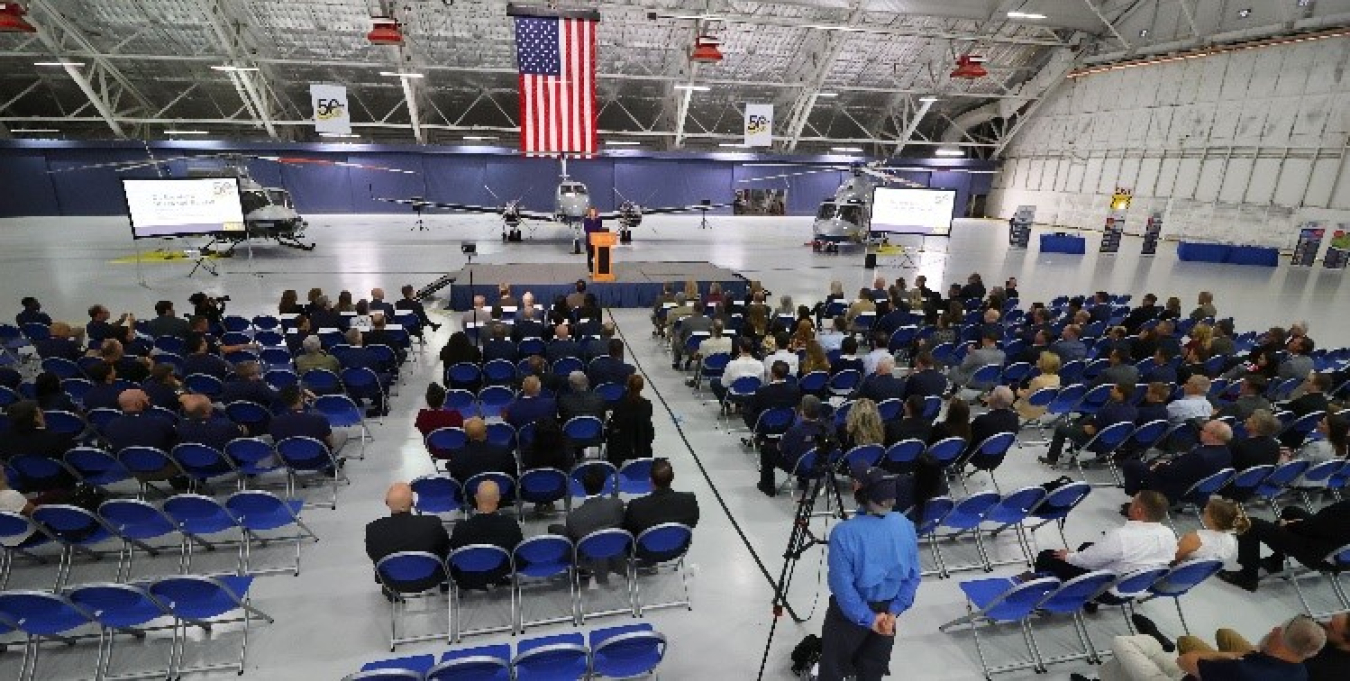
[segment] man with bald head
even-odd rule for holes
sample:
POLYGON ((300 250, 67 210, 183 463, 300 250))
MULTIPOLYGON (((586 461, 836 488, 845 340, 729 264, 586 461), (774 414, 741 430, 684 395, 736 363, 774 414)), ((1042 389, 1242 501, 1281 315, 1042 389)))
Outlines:
MULTIPOLYGON (((406 482, 395 482, 387 491, 385 501, 391 515, 369 522, 366 527, 365 545, 368 556, 374 564, 390 554, 410 551, 431 553, 444 561, 450 551, 450 539, 440 518, 435 515, 417 515, 412 512, 414 496, 411 486, 406 482)), ((439 576, 433 575, 420 582, 413 583, 408 593, 429 589, 440 583, 439 576)), ((392 600, 396 595, 386 592, 385 597, 392 600)))
POLYGON ((565 357, 574 357, 580 359, 582 355, 582 349, 579 343, 571 337, 571 329, 566 323, 555 326, 553 340, 548 343, 545 355, 549 362, 553 363, 565 357))
POLYGON ((177 441, 177 436, 174 425, 167 420, 146 414, 150 406, 149 397, 142 389, 136 388, 124 390, 118 395, 118 405, 122 414, 109 422, 101 432, 114 453, 131 446, 150 447, 169 452, 177 441))
MULTIPOLYGON (((489 544, 498 546, 510 553, 523 539, 521 528, 517 521, 500 514, 501 492, 496 482, 488 480, 480 483, 474 493, 476 513, 456 524, 449 541, 452 549, 478 544, 489 544)), ((499 571, 491 573, 451 574, 460 588, 483 590, 490 584, 500 584, 509 578, 510 566, 509 561, 499 571)))
POLYGON ((183 443, 202 444, 222 452, 231 440, 249 435, 243 426, 237 425, 221 414, 214 413, 210 398, 199 394, 188 394, 180 397, 180 404, 186 417, 177 426, 178 442, 183 443))
POLYGON ((463 483, 477 475, 488 472, 502 473, 514 478, 517 474, 515 458, 507 448, 490 442, 487 437, 487 424, 482 418, 474 417, 465 421, 463 428, 468 439, 463 448, 453 453, 446 467, 448 472, 457 480, 463 483))
POLYGON ((557 405, 554 398, 541 395, 542 383, 538 376, 530 375, 523 379, 519 395, 504 409, 503 418, 518 430, 525 425, 532 423, 542 418, 554 418, 557 413, 557 405))
POLYGON ((1131 495, 1140 490, 1155 490, 1165 495, 1171 503, 1177 503, 1191 486, 1231 465, 1232 456, 1229 444, 1233 438, 1232 428, 1224 421, 1210 420, 1200 429, 1199 444, 1190 451, 1171 460, 1162 460, 1147 464, 1137 460, 1128 461, 1120 465, 1125 492, 1131 495))

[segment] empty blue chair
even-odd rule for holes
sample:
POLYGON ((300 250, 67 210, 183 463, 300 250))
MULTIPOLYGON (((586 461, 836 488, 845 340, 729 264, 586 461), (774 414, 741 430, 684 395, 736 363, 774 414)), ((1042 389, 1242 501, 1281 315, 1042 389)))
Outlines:
POLYGON ((344 677, 343 681, 423 681, 428 673, 436 664, 436 656, 429 654, 408 656, 366 663, 359 672, 344 677))
POLYGON ((77 363, 68 359, 57 357, 49 357, 41 360, 41 367, 44 372, 52 373, 62 380, 76 378, 83 378, 84 375, 77 363))
POLYGON ((43 639, 54 639, 73 645, 76 640, 65 635, 91 623, 89 616, 63 596, 42 591, 0 591, 0 626, 16 630, 24 634, 26 638, 23 663, 16 677, 17 681, 28 681, 34 678, 39 660, 40 644, 43 639))
POLYGON ((79 415, 65 411, 43 411, 44 419, 47 430, 56 433, 73 437, 79 437, 87 428, 87 424, 79 415))
POLYGON ((511 361, 504 359, 495 359, 485 363, 482 368, 481 373, 483 381, 489 385, 511 385, 516 380, 517 372, 516 367, 511 361))
POLYGON ((455 411, 461 414, 462 417, 467 418, 477 415, 478 411, 476 403, 476 396, 471 391, 460 389, 455 389, 447 391, 445 403, 442 408, 448 411, 455 411))
POLYGON ((567 622, 578 625, 576 586, 573 561, 574 545, 568 538, 558 535, 545 534, 526 539, 512 551, 513 573, 513 586, 516 606, 515 619, 516 633, 524 633, 526 626, 567 622), (554 581, 561 577, 566 583, 569 607, 566 614, 549 618, 526 619, 524 590, 534 585, 554 581))
POLYGON ((968 626, 973 634, 978 656, 986 678, 998 673, 1029 668, 1041 673, 1045 671, 1032 646, 1027 620, 1047 597, 1060 587, 1060 581, 1053 578, 1040 578, 1021 583, 1008 578, 989 578, 962 582, 959 586, 967 598, 969 614, 941 625, 939 631, 946 632, 959 626, 968 626), (993 667, 987 662, 980 636, 981 626, 993 626, 1001 623, 1016 623, 1021 628, 1028 651, 1028 658, 993 667))
POLYGON ((243 538, 241 570, 246 574, 256 575, 280 572, 290 572, 299 575, 302 541, 307 538, 318 542, 318 537, 299 517, 303 502, 296 499, 282 499, 268 492, 255 490, 247 490, 234 493, 226 501, 225 506, 241 527, 243 538), (251 566, 251 548, 254 541, 265 542, 291 539, 295 541, 295 560, 293 566, 262 569, 251 566), (285 528, 295 528, 296 532, 287 536, 277 536, 276 531, 285 528))
POLYGON ((1166 420, 1159 419, 1139 425, 1132 433, 1128 442, 1125 446, 1133 453, 1142 455, 1155 446, 1166 436, 1169 430, 1169 426, 1166 420))
MULTIPOLYGON (((210 551, 219 545, 206 540, 204 536, 225 534, 238 531, 240 550, 236 558, 236 571, 241 571, 242 557, 243 530, 228 509, 212 497, 193 494, 178 494, 164 501, 163 511, 175 524, 179 532, 186 537, 180 564, 180 571, 186 573, 190 568, 193 554, 194 542, 210 551)), ((231 540, 225 538, 222 543, 231 540)))
MULTIPOLYGON (((102 556, 91 548, 115 537, 115 532, 95 514, 78 506, 57 504, 46 504, 36 507, 32 514, 33 521, 43 527, 49 536, 61 545, 62 549, 53 590, 58 591, 68 582, 72 568, 74 554, 79 553, 97 560, 102 556)), ((126 539, 148 553, 155 554, 155 549, 133 539, 126 539)))
POLYGON ((1151 597, 1172 597, 1185 634, 1191 633, 1179 603, 1180 598, 1196 586, 1221 570, 1224 564, 1222 560, 1208 559, 1197 559, 1182 562, 1172 567, 1170 571, 1148 587, 1151 597))
POLYGON ((903 402, 897 398, 891 398, 883 400, 877 404, 878 413, 883 421, 893 421, 900 418, 903 410, 903 402))
MULTIPOLYGON (((114 640, 117 633, 132 634, 142 639, 145 635, 143 629, 159 618, 168 615, 168 611, 141 586, 131 584, 94 583, 77 586, 66 594, 69 602, 100 627, 98 665, 94 678, 102 679, 107 677, 112 658, 114 640)), ((148 676, 171 676, 171 669, 138 672, 133 675, 118 675, 117 678, 148 676)))
MULTIPOLYGON (((117 581, 122 582, 130 580, 135 549, 153 540, 179 534, 176 524, 157 507, 144 501, 131 499, 110 499, 99 506, 98 515, 123 541, 116 576, 117 581)), ((180 566, 182 562, 184 535, 177 543, 180 554, 180 566)), ((169 547, 158 547, 153 555, 169 547)))
POLYGON ((322 441, 306 437, 290 437, 276 443, 276 452, 286 467, 288 474, 287 496, 294 496, 298 478, 303 475, 324 476, 331 480, 331 490, 330 507, 336 510, 337 490, 339 483, 348 481, 344 473, 340 470, 339 461, 322 441))
POLYGON ((949 466, 964 452, 967 443, 961 437, 949 437, 934 443, 927 448, 927 452, 943 469, 949 466))
POLYGON ((966 464, 977 470, 987 472, 995 489, 1000 489, 994 472, 1002 463, 1007 453, 1016 441, 1016 433, 1010 432, 1005 432, 990 436, 977 445, 966 464))
POLYGON ((1058 663, 1084 659, 1095 663, 1099 661, 1099 657, 1088 633, 1082 614, 1084 607, 1107 591, 1116 580, 1116 574, 1106 571, 1092 571, 1064 582, 1037 606, 1037 612, 1043 616, 1069 615, 1082 651, 1053 657, 1044 657, 1035 643, 1034 629, 1029 618, 1026 624, 1032 653, 1042 670, 1048 663, 1058 663))
POLYGON ((625 387, 617 383, 603 383, 595 387, 595 392, 602 397, 611 409, 616 406, 623 397, 626 391, 625 387))
POLYGON ((167 496, 150 482, 174 477, 187 476, 180 466, 167 452, 151 447, 132 446, 121 449, 116 455, 119 462, 139 480, 142 499, 151 489, 163 496, 167 496))
POLYGON ((517 447, 517 432, 514 426, 508 423, 495 421, 487 425, 487 441, 493 444, 514 451, 517 447))
POLYGON ((636 537, 633 551, 636 564, 657 574, 662 566, 670 566, 680 578, 683 591, 683 599, 644 604, 641 592, 641 581, 635 573, 632 589, 635 609, 639 616, 645 611, 674 607, 685 607, 692 611, 692 603, 685 563, 685 559, 692 542, 692 528, 678 523, 664 523, 649 527, 636 537))
POLYGON ((222 381, 214 376, 207 374, 192 374, 184 378, 184 387, 189 391, 196 394, 206 395, 214 400, 218 398, 223 394, 224 386, 222 381))
POLYGON ((916 535, 922 541, 927 541, 934 560, 934 569, 930 571, 922 571, 922 575, 937 575, 941 577, 945 576, 945 569, 940 552, 936 545, 938 541, 937 533, 943 519, 955 506, 955 502, 948 496, 940 496, 928 500, 924 505, 921 514, 914 516, 914 509, 908 509, 906 513, 915 523, 916 535))
POLYGON ((666 638, 649 624, 643 623, 595 630, 590 633, 591 662, 593 674, 604 678, 633 678, 654 673, 663 660, 666 649, 666 638))
POLYGON ((264 372, 263 381, 275 390, 280 390, 286 387, 299 385, 300 380, 297 374, 288 368, 278 368, 274 367, 264 372))
POLYGON ((518 353, 522 359, 528 358, 529 356, 536 355, 543 356, 546 351, 546 346, 543 340, 539 338, 522 338, 517 347, 518 353))
POLYGON ((910 439, 897 442, 889 447, 886 451, 885 458, 891 464, 903 470, 911 466, 926 449, 925 443, 917 439, 910 439))
MULTIPOLYGON (((233 461, 240 472, 250 476, 259 476, 284 469, 282 465, 277 458, 273 446, 266 441, 255 438, 240 438, 231 441, 225 446, 224 454, 233 461)), ((246 487, 249 481, 246 477, 242 482, 246 487)))
POLYGON ((569 419, 563 425, 563 433, 571 446, 581 448, 599 447, 603 457, 605 439, 604 424, 601 419, 593 416, 576 416, 569 419))
POLYGON ((447 473, 420 476, 411 482, 412 489, 416 496, 416 508, 419 513, 451 516, 463 510, 463 494, 460 484, 447 473))
POLYGON ((1042 521, 1029 529, 1033 532, 1048 523, 1054 522, 1060 532, 1063 545, 1068 546, 1068 541, 1063 532, 1064 522, 1070 512, 1075 508, 1088 496, 1092 489, 1090 484, 1080 481, 1063 485, 1048 493, 1045 499, 1033 509, 1032 516, 1042 521))
POLYGON ((1260 465, 1248 468, 1236 474, 1222 492, 1225 497, 1238 501, 1244 501, 1250 498, 1275 469, 1274 465, 1260 465))
POLYGON ((512 555, 500 546, 488 544, 471 544, 453 550, 446 560, 453 576, 450 597, 451 642, 459 643, 464 635, 515 631, 516 621, 513 615, 505 625, 485 626, 470 630, 463 627, 465 616, 462 601, 465 588, 461 587, 461 581, 471 583, 493 581, 509 575, 512 571, 512 555))
POLYGON ((844 453, 844 460, 850 469, 858 462, 865 464, 869 468, 879 465, 886 452, 884 446, 879 444, 858 445, 844 453))
MULTIPOLYGON (((341 370, 340 377, 347 396, 352 400, 369 400, 372 408, 379 404, 382 410, 387 410, 389 397, 380 376, 372 369, 367 367, 348 367, 341 370)), ((362 421, 363 433, 369 434, 362 421)))
POLYGON ((37 492, 62 487, 67 487, 74 476, 62 461, 35 454, 22 454, 11 457, 6 463, 10 473, 9 478, 10 486, 21 492, 37 492))
POLYGON ((184 443, 176 446, 170 454, 188 476, 199 483, 206 483, 212 480, 223 477, 233 478, 237 486, 243 484, 243 477, 233 461, 221 451, 205 445, 193 443, 184 443))
POLYGON ((965 389, 983 391, 998 385, 1003 371, 1002 366, 995 364, 989 364, 980 367, 972 374, 966 383, 961 387, 965 389))
MULTIPOLYGON (((337 395, 320 395, 314 402, 314 409, 326 418, 331 428, 359 428, 357 435, 362 448, 356 458, 365 460, 366 444, 373 437, 365 421, 365 415, 362 409, 348 395, 337 395)), ((343 374, 345 379, 349 370, 344 370, 343 374)))
POLYGON ((571 373, 575 371, 585 371, 585 363, 579 358, 571 356, 559 358, 557 361, 553 362, 550 368, 551 372, 557 376, 566 377, 571 373))
POLYGON ((1235 477, 1235 471, 1231 468, 1225 468, 1194 483, 1181 497, 1177 502, 1184 506, 1192 506, 1197 514, 1207 503, 1210 496, 1216 493, 1235 477))
POLYGON ((103 488, 131 478, 130 472, 110 453, 101 449, 90 447, 77 447, 68 451, 63 459, 68 469, 72 472, 84 483, 97 487, 103 488))
POLYGON ((1277 500, 1297 482, 1311 466, 1311 462, 1302 458, 1276 465, 1262 480, 1253 492, 1254 496, 1268 502, 1277 518, 1282 510, 1277 500))
POLYGON ((397 596, 391 599, 390 620, 390 647, 391 653, 399 644, 415 642, 447 639, 448 633, 436 633, 408 636, 399 636, 399 614, 406 609, 407 598, 423 596, 429 590, 434 590, 448 579, 446 564, 435 554, 423 552, 398 552, 386 556, 378 561, 375 566, 376 577, 387 596, 397 596))
POLYGON ((477 393, 478 408, 481 415, 485 419, 497 417, 501 417, 503 409, 514 399, 514 392, 507 386, 493 385, 484 388, 477 393))
POLYGON ((655 459, 651 458, 627 459, 618 472, 619 493, 635 496, 645 495, 652 492, 651 471, 655 459))
POLYGON ((519 490, 518 494, 521 501, 536 504, 550 504, 562 501, 566 505, 570 505, 570 479, 567 473, 561 470, 552 468, 541 468, 524 471, 518 481, 519 490))
POLYGON ((443 654, 440 661, 426 671, 425 677, 426 681, 511 681, 512 677, 510 664, 511 648, 505 643, 478 647, 452 650, 443 654))
POLYGON ((956 502, 949 511, 941 517, 930 541, 935 555, 941 556, 941 540, 951 540, 969 534, 974 538, 978 555, 978 562, 959 566, 948 566, 945 559, 939 559, 940 576, 944 578, 950 576, 951 572, 979 568, 989 571, 993 568, 978 530, 988 511, 1000 501, 1000 495, 996 492, 987 490, 969 496, 956 502))
POLYGON ((174 674, 180 676, 185 673, 231 668, 241 674, 246 667, 247 633, 254 618, 261 618, 270 623, 274 621, 270 616, 252 606, 249 597, 249 591, 254 578, 249 576, 227 576, 215 577, 184 575, 159 580, 150 586, 150 592, 176 620, 174 632, 178 655, 170 664, 174 674), (233 622, 243 621, 244 629, 238 662, 185 667, 183 663, 188 626, 198 626, 205 620, 213 620, 212 625, 227 621, 216 618, 239 610, 243 616, 227 620, 233 622))
MULTIPOLYGON (((824 398, 829 391, 830 374, 824 370, 810 372, 800 378, 798 382, 798 388, 802 393, 824 398)), ((753 378, 757 390, 760 379, 754 376, 737 378, 737 382, 745 378, 753 378)), ((749 384, 745 384, 741 387, 743 392, 749 384)))
POLYGON ((1013 529, 1022 554, 1022 560, 1015 559, 1000 561, 990 560, 991 566, 1025 562, 1029 568, 1033 565, 1035 554, 1025 532, 1025 523, 1031 516, 1032 511, 1048 496, 1046 490, 1041 485, 1033 485, 1015 490, 1006 495, 985 513, 984 522, 988 524, 991 538, 1009 528, 1013 529))
MULTIPOLYGON (((628 607, 588 613, 593 616, 602 616, 618 614, 628 614, 638 616, 633 597, 633 574, 632 555, 635 539, 625 530, 614 528, 589 533, 575 544, 574 563, 579 565, 588 563, 597 564, 610 564, 617 559, 624 559, 628 566, 624 576, 627 588, 628 607)), ((585 589, 579 589, 578 594, 578 621, 583 624, 587 615, 585 604, 585 589)))
POLYGON ((523 640, 518 643, 516 656, 511 660, 516 681, 569 681, 585 678, 590 670, 590 652, 581 633, 568 633, 523 640))

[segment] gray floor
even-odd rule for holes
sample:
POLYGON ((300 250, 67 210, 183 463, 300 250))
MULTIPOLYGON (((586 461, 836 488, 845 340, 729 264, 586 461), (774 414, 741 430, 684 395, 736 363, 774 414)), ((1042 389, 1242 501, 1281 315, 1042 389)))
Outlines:
MULTIPOLYGON (((134 252, 125 221, 114 219, 31 219, 0 221, 0 282, 8 317, 23 294, 36 294, 55 318, 83 321, 85 307, 95 302, 145 315, 157 299, 170 298, 182 306, 196 290, 233 295, 231 310, 249 314, 270 310, 284 288, 366 291, 375 286, 421 285, 464 264, 457 245, 463 239, 479 239, 481 262, 561 262, 571 259, 561 231, 524 244, 501 245, 491 218, 430 218, 430 232, 409 232, 412 218, 316 216, 310 234, 320 245, 312 254, 261 246, 221 265, 221 276, 187 278, 189 263, 108 264, 134 252)), ((644 311, 615 310, 614 317, 655 392, 670 408, 657 410, 657 451, 675 462, 677 487, 698 493, 703 513, 691 556, 695 610, 665 610, 648 617, 671 640, 665 678, 754 678, 770 623, 771 587, 750 556, 752 549, 776 576, 793 506, 784 498, 769 500, 755 492, 755 461, 715 424, 714 409, 685 387, 650 337, 644 311)), ((247 679, 338 678, 367 662, 387 657, 387 606, 373 585, 361 542, 363 524, 381 514, 385 486, 432 470, 411 423, 424 385, 436 375, 433 347, 415 363, 390 416, 377 426, 369 457, 348 466, 354 484, 341 490, 338 510, 310 509, 304 515, 323 541, 305 547, 302 574, 261 577, 254 586, 254 604, 277 618, 276 624, 253 629, 247 679)), ((1350 291, 1338 273, 1178 263, 1169 244, 1158 257, 1043 255, 1008 251, 1002 222, 962 221, 945 247, 917 256, 920 271, 943 286, 978 270, 990 284, 1016 275, 1026 301, 1065 292, 1099 289, 1181 296, 1188 306, 1202 288, 1215 291, 1219 309, 1246 329, 1310 318, 1313 336, 1323 345, 1345 345, 1350 335, 1350 291)), ((735 270, 801 302, 815 302, 836 277, 855 289, 874 274, 861 268, 861 256, 821 256, 802 246, 809 236, 808 218, 714 218, 711 232, 697 229, 698 217, 653 217, 616 256, 620 260, 706 260, 735 270)), ((980 669, 969 634, 941 634, 936 626, 966 613, 957 583, 983 574, 965 571, 952 579, 925 581, 914 608, 902 618, 893 665, 899 678, 975 679, 980 669)), ((1207 635, 1218 625, 1234 626, 1254 639, 1299 608, 1291 588, 1278 584, 1251 596, 1216 583, 1203 585, 1183 602, 1192 631, 1207 635)), ((787 653, 806 632, 818 632, 824 609, 823 553, 815 549, 801 562, 791 595, 793 606, 815 615, 806 625, 780 621, 766 677, 787 679, 787 653)), ((1096 490, 1067 526, 1071 543, 1089 540, 1121 520, 1114 510, 1124 498, 1117 490, 1096 490)), ((81 678, 93 664, 92 644, 69 650, 49 649, 38 678, 81 678)), ((1039 447, 1019 449, 999 472, 1004 490, 1054 477, 1034 462, 1039 447)), ((160 662, 134 643, 121 646, 117 664, 124 669, 147 668, 160 662)), ((1171 603, 1153 602, 1141 607, 1168 632, 1180 629, 1171 603)), ((1123 628, 1118 614, 1104 612, 1089 621, 1103 647, 1109 631, 1123 628)), ((1053 652, 1072 641, 1067 628, 1049 627, 1041 643, 1053 652)), ((16 677, 19 655, 14 648, 0 655, 0 678, 16 677)), ((995 657, 1017 651, 1021 641, 1011 630, 996 640, 995 657)), ((105 579, 107 567, 80 565, 75 581, 105 579)), ((399 654, 446 650, 444 642, 401 646, 399 654)), ((1091 669, 1086 665, 1052 666, 1052 679, 1091 669)), ((38 585, 35 573, 19 568, 14 587, 38 585)), ((882 275, 914 277, 915 272, 883 261, 882 275)), ((1049 527, 1039 533, 1041 547, 1057 546, 1059 537, 1049 527)), ((1017 550, 1009 541, 993 549, 1004 557, 1017 550)), ((532 629, 530 635, 561 632, 564 626, 532 629)), ((489 635, 468 640, 470 645, 506 639, 489 635)), ((586 626, 624 623, 627 618, 607 618, 586 626)), ((432 344, 437 348, 453 327, 446 325, 432 344)), ((1138 240, 1126 239, 1122 251, 1138 251, 1138 240)), ((152 572, 165 564, 150 562, 140 568, 152 572)), ((974 551, 955 550, 958 562, 974 551)), ((1000 678, 1034 678, 1025 672, 1000 678)), ((1316 598, 1330 598, 1323 584, 1316 598)), ((988 484, 977 476, 971 489, 988 484)), ((1014 565, 995 574, 1014 574, 1014 565)))

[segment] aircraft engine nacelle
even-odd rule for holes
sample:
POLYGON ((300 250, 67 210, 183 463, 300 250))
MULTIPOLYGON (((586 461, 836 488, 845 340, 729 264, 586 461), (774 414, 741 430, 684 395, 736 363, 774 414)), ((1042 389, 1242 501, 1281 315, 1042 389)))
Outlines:
POLYGON ((619 213, 619 222, 625 230, 630 230, 640 225, 643 218, 641 207, 630 202, 626 202, 620 206, 619 213))

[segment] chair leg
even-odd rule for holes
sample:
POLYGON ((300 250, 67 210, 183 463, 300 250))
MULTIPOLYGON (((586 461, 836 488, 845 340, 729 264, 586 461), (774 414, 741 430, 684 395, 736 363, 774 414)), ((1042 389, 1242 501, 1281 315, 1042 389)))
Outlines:
POLYGON ((1038 647, 1035 641, 1033 632, 1027 619, 1023 618, 1019 623, 1024 638, 1024 642, 1031 657, 1031 661, 1033 664, 1033 670, 1037 673, 1043 673, 1047 670, 1045 664, 1038 647))
POLYGON ((1179 597, 1173 597, 1174 604, 1184 631, 1186 635, 1190 635, 1188 624, 1184 616, 1182 609, 1180 608, 1179 597))

